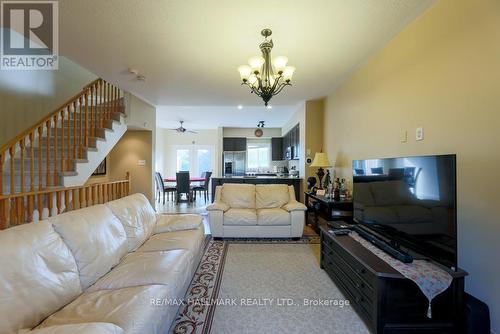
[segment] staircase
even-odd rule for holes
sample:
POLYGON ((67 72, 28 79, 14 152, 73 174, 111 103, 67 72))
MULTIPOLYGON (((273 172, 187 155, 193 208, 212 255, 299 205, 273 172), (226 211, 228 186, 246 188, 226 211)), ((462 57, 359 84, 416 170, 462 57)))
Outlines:
POLYGON ((126 180, 119 182, 121 192, 113 193, 113 182, 99 186, 83 187, 94 170, 126 131, 124 98, 121 90, 102 79, 97 79, 82 89, 80 93, 69 100, 60 108, 44 118, 0 148, 0 228, 57 214, 67 210, 90 205, 116 198, 125 194, 128 190, 122 189, 126 180), (97 188, 103 192, 93 191, 97 188))

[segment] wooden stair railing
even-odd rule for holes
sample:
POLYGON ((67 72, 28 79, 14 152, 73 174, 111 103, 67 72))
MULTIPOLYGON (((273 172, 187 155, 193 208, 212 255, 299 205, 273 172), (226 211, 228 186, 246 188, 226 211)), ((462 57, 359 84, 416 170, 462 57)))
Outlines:
POLYGON ((0 230, 26 223, 32 222, 36 213, 38 221, 39 220, 66 212, 94 205, 101 204, 130 195, 130 176, 128 172, 123 180, 109 182, 90 184, 82 186, 39 190, 20 194, 0 195, 0 230))
POLYGON ((113 120, 119 121, 124 108, 123 103, 123 93, 119 88, 99 78, 84 87, 81 92, 74 96, 55 111, 51 113, 17 136, 0 148, 0 225, 6 223, 5 218, 8 214, 13 222, 13 216, 20 215, 24 217, 26 209, 34 206, 33 201, 41 202, 45 195, 49 204, 54 200, 51 196, 46 196, 53 188, 62 186, 62 177, 68 173, 74 172, 76 162, 86 160, 88 150, 95 149, 97 139, 104 136, 105 128, 112 128, 113 120))

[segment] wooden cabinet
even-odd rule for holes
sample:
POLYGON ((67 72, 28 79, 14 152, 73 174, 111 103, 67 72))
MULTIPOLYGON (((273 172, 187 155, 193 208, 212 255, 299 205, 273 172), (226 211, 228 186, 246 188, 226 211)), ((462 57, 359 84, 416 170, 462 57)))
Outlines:
POLYGON ((292 159, 299 159, 300 147, 300 128, 298 123, 291 131, 291 145, 293 148, 294 146, 292 159))
POLYGON ((273 161, 277 161, 284 160, 283 151, 283 138, 281 137, 274 137, 271 139, 272 153, 272 159, 273 161))
POLYGON ((244 138, 236 137, 227 137, 223 139, 223 151, 246 151, 247 149, 247 139, 243 137, 244 138))
POLYGON ((283 141, 282 145, 283 149, 283 159, 292 160, 299 159, 301 149, 300 140, 300 128, 299 123, 283 136, 283 141), (291 148, 291 156, 288 158, 286 154, 289 147, 291 148))
POLYGON ((349 301, 358 314, 365 322, 372 332, 376 334, 417 333, 422 334, 429 333, 442 334, 463 333, 464 305, 464 278, 467 274, 463 271, 450 272, 453 280, 449 288, 432 300, 432 319, 427 318, 428 300, 415 283, 405 277, 376 255, 349 236, 336 236, 329 232, 330 227, 321 225, 321 266, 349 301))

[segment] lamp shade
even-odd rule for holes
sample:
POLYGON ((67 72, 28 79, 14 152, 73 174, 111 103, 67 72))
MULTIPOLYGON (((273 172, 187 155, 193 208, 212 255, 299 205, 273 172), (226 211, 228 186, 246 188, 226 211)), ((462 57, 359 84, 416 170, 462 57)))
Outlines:
POLYGON ((332 166, 328 158, 326 153, 322 152, 317 152, 315 155, 315 156, 311 165, 311 167, 332 167, 332 166))

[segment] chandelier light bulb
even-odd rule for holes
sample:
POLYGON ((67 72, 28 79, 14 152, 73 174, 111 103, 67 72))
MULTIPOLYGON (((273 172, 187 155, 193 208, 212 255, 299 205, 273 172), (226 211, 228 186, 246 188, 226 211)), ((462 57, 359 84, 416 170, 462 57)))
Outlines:
POLYGON ((284 68, 283 75, 284 79, 288 81, 292 81, 291 80, 295 71, 295 67, 291 66, 287 66, 284 68))
POLYGON ((248 83, 253 86, 256 85, 258 80, 257 81, 257 76, 255 74, 251 74, 253 75, 250 75, 248 79, 248 83))
POLYGON ((284 56, 278 56, 273 60, 273 64, 276 71, 278 72, 282 72, 285 68, 288 62, 288 58, 284 56))
POLYGON ((252 70, 250 66, 246 65, 243 65, 238 67, 238 70, 240 74, 240 77, 243 81, 248 80, 252 72, 252 70))
POLYGON ((265 62, 264 58, 259 56, 257 56, 249 59, 249 61, 248 61, 250 66, 253 71, 261 71, 262 66, 265 62))

